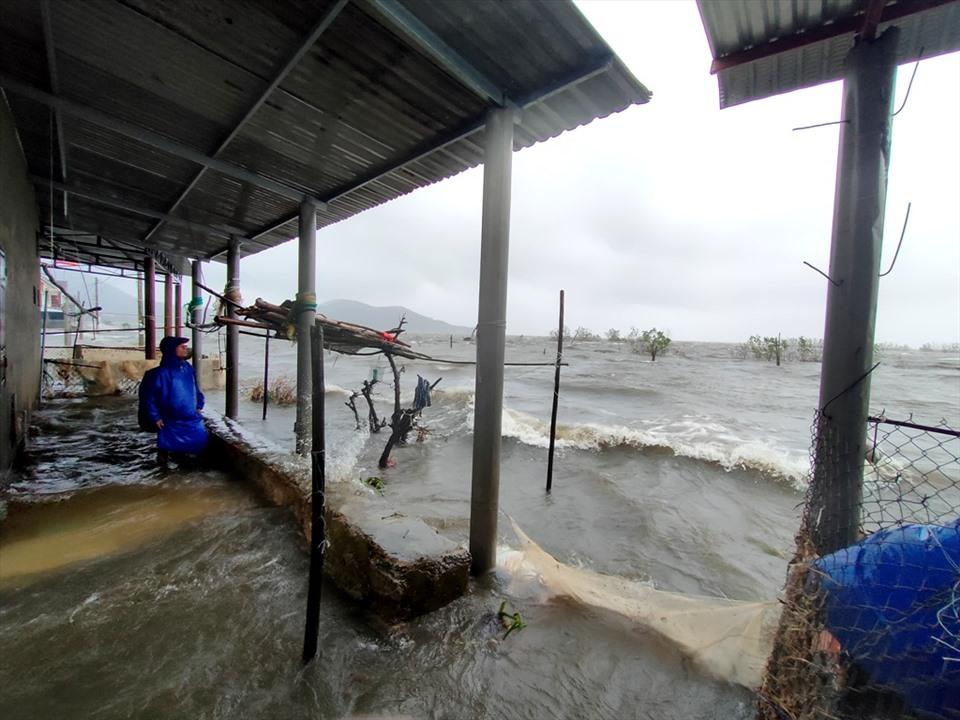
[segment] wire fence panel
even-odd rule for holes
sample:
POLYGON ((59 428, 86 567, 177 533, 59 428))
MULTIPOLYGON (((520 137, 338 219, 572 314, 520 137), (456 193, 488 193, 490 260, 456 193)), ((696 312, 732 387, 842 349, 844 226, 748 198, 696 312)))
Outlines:
POLYGON ((760 695, 758 717, 762 720, 865 719, 915 719, 960 720, 960 433, 944 424, 929 425, 880 417, 868 419, 867 446, 852 449, 839 442, 827 416, 818 414, 813 427, 811 476, 795 556, 788 572, 782 617, 760 695), (852 472, 861 480, 855 489, 847 484, 852 472), (852 519, 856 530, 851 539, 846 524, 852 519))

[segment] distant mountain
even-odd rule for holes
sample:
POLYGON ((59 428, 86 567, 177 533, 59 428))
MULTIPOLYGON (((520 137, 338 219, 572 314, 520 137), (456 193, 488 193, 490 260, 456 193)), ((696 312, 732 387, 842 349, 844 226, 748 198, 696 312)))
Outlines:
POLYGON ((471 333, 472 328, 454 325, 422 315, 402 306, 394 306, 378 307, 351 300, 337 299, 318 304, 317 311, 331 318, 363 325, 377 329, 385 330, 395 327, 402 316, 406 316, 407 323, 404 328, 411 333, 431 333, 464 335, 471 333))

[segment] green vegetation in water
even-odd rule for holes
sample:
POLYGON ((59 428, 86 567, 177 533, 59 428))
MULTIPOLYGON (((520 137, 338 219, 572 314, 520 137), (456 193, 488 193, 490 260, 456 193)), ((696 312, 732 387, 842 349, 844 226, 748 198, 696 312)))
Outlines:
POLYGON ((365 478, 363 483, 375 490, 379 496, 383 496, 384 494, 385 486, 382 478, 377 476, 365 478))
POLYGON ((507 612, 507 601, 503 600, 498 611, 497 616, 500 621, 506 630, 504 637, 505 640, 512 631, 525 629, 526 625, 519 612, 511 613, 507 612))

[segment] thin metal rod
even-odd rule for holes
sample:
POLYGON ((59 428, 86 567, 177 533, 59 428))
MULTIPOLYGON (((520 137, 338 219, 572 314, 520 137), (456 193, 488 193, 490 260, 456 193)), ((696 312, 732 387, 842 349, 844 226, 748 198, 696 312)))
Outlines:
POLYGON ((322 596, 322 583, 325 549, 325 452, 324 413, 325 393, 323 338, 323 328, 314 325, 310 332, 311 361, 313 374, 311 476, 311 519, 310 558, 306 620, 302 660, 305 665, 316 656, 318 642, 320 607, 322 596))
MULTIPOLYGON (((269 388, 269 362, 270 334, 265 335, 264 352, 264 365, 263 388, 262 420, 266 421, 268 410, 269 388)), ((248 333, 252 335, 254 333, 248 333)))
POLYGON ((920 430, 932 433, 938 433, 948 435, 954 437, 960 437, 960 431, 949 428, 919 424, 906 421, 900 421, 883 418, 871 417, 867 418, 868 422, 876 424, 886 424, 898 427, 903 427, 920 430))
MULTIPOLYGON (((46 341, 46 332, 48 305, 49 291, 45 289, 44 292, 43 311, 41 335, 40 356, 42 362, 45 351, 46 341)), ((38 391, 42 400, 43 374, 41 371, 40 381, 38 391)))
POLYGON ((912 204, 912 202, 909 202, 902 228, 901 234, 898 243, 893 259, 887 271, 880 273, 879 277, 884 277, 892 272, 896 262, 905 234, 912 204))
POLYGON ((560 290, 558 336, 556 362, 555 379, 552 407, 546 484, 546 491, 551 493, 554 459, 556 426, 558 406, 562 356, 563 352, 564 306, 564 290, 560 290))
MULTIPOLYGON (((133 332, 140 332, 145 329, 142 327, 135 327, 133 328, 116 328, 105 331, 101 331, 106 333, 133 332)), ((42 330, 47 335, 52 335, 73 334, 75 330, 57 331, 50 331, 42 330)))

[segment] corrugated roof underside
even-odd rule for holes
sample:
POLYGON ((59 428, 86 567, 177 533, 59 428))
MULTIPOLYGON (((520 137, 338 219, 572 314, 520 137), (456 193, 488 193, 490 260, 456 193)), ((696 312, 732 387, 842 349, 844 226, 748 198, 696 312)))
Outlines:
MULTIPOLYGON (((799 33, 823 27, 863 11, 863 0, 806 0, 802 2, 784 2, 780 0, 697 0, 713 57, 717 58, 799 33)), ((721 108, 841 79, 845 56, 854 45, 854 33, 850 32, 835 37, 773 55, 718 72, 721 108)), ((914 61, 921 55, 926 58, 960 49, 960 2, 953 2, 900 18, 893 23, 880 23, 878 33, 895 23, 901 30, 897 52, 898 64, 914 61)), ((892 7, 898 3, 887 2, 892 7)))
MULTIPOLYGON (((317 220, 323 227, 479 164, 482 160, 482 121, 490 105, 392 28, 364 0, 353 0, 216 157, 329 203, 317 220)), ((201 153, 213 155, 315 23, 334 5, 333 0, 287 0, 265 3, 254 0, 99 0, 50 4, 60 96, 169 139, 201 153)), ((277 225, 297 212, 296 200, 210 169, 176 202, 201 169, 197 164, 67 113, 63 117, 68 185, 106 203, 70 198, 68 218, 62 216, 62 203, 43 204, 59 226, 141 241, 162 216, 168 217, 152 235, 149 245, 170 253, 203 257, 223 249, 231 232, 261 237, 244 245, 246 254, 277 244, 297 234, 295 224, 277 225)), ((498 2, 405 0, 404 6, 467 61, 519 103, 528 104, 516 129, 517 150, 649 99, 649 92, 633 77, 571 3, 528 0, 498 2)), ((5 0, 0 7, 0 71, 41 90, 50 90, 39 5, 31 0, 5 0)), ((8 92, 32 175, 62 179, 48 107, 8 92)))

